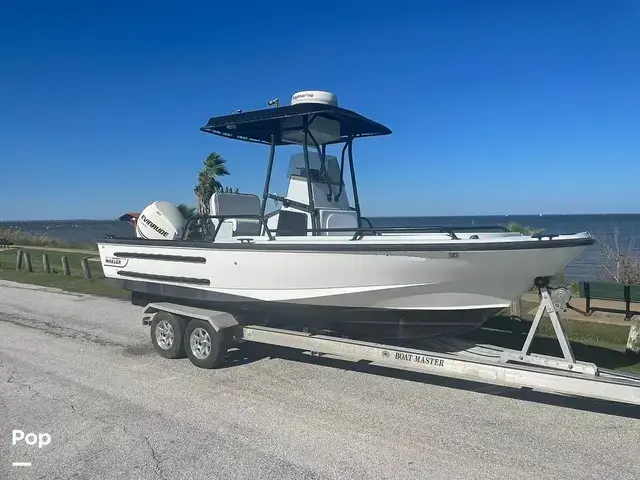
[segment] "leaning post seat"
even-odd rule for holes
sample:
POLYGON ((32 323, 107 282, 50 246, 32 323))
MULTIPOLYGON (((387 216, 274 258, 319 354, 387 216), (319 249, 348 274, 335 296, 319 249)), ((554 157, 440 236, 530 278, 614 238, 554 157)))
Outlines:
POLYGON ((236 216, 246 215, 260 215, 260 200, 258 196, 254 194, 236 193, 227 193, 217 192, 212 195, 210 203, 210 209, 211 215, 225 216, 229 217, 224 220, 225 225, 221 229, 219 234, 224 236, 226 230, 225 226, 229 225, 232 236, 250 235, 251 236, 260 235, 261 229, 261 223, 258 218, 252 219, 247 219, 233 218, 235 214, 236 216))

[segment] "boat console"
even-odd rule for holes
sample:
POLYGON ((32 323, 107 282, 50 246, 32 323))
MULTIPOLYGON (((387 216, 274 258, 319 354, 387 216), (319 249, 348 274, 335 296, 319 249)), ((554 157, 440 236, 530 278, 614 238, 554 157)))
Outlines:
POLYGON ((388 128, 361 115, 339 107, 337 98, 334 94, 318 91, 306 91, 293 94, 291 105, 212 118, 201 130, 209 133, 251 142, 270 144, 271 148, 260 213, 265 216, 268 199, 281 204, 279 209, 266 215, 268 228, 284 235, 313 235, 346 234, 345 229, 351 229, 351 235, 363 225, 358 198, 353 161, 353 139, 365 136, 386 135, 392 133, 388 128), (302 151, 291 155, 288 172, 288 192, 283 198, 270 192, 272 173, 276 146, 302 145, 302 151), (351 178, 351 189, 354 199, 354 207, 349 204, 344 179, 345 161, 348 162, 351 178), (338 157, 327 153, 327 147, 343 143, 339 164, 338 157), (280 229, 281 217, 284 223, 280 229))
MULTIPOLYGON (((273 239, 277 236, 322 236, 335 235, 350 236, 355 241, 367 235, 380 235, 384 233, 445 233, 452 239, 459 239, 451 228, 440 226, 408 227, 374 227, 361 213, 353 157, 353 141, 358 138, 387 135, 391 133, 390 129, 353 111, 339 107, 337 97, 331 93, 319 91, 305 91, 294 94, 290 105, 270 108, 210 118, 201 131, 237 140, 271 145, 268 166, 262 196, 233 193, 215 193, 211 198, 209 215, 198 214, 185 222, 170 202, 155 202, 146 208, 141 217, 143 221, 136 230, 137 237, 147 239, 214 240, 231 237, 261 236, 273 239), (285 197, 270 192, 276 147, 301 145, 303 151, 291 154, 288 171, 288 188, 285 197), (167 226, 159 230, 143 220, 151 218, 167 226), (327 148, 342 145, 339 156, 327 154, 327 148), (345 174, 350 178, 350 193, 353 197, 353 206, 346 189, 345 174), (267 204, 270 200, 276 202, 277 208, 267 214, 267 204), (181 233, 165 235, 168 231, 181 233)), ((480 231, 507 231, 503 226, 474 226, 455 230, 480 231)))

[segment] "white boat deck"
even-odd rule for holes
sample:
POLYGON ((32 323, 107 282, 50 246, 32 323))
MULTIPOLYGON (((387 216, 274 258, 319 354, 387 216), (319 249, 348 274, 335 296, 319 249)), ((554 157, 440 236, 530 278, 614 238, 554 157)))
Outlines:
POLYGON ((279 244, 351 244, 355 242, 359 244, 439 244, 445 242, 453 242, 467 244, 503 243, 520 242, 545 242, 563 240, 575 240, 591 238, 590 233, 582 232, 574 234, 565 234, 556 236, 552 239, 546 238, 539 239, 517 233, 497 232, 493 233, 468 231, 460 232, 453 230, 459 238, 454 240, 448 233, 383 233, 379 235, 366 235, 357 240, 353 240, 353 234, 346 235, 288 236, 277 236, 274 232, 274 240, 270 240, 267 235, 255 236, 221 237, 215 239, 215 243, 236 243, 244 241, 254 243, 265 243, 276 240, 279 244), (470 238, 475 235, 479 238, 470 238))

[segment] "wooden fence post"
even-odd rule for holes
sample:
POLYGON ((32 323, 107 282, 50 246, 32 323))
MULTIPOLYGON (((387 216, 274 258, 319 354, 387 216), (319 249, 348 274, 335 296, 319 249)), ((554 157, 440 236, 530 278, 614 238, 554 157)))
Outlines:
POLYGON ((25 266, 25 270, 28 272, 33 272, 32 263, 31 264, 30 253, 27 251, 25 251, 23 255, 24 259, 25 266))
POLYGON ((66 256, 62 256, 61 259, 64 275, 70 275, 70 270, 68 260, 66 256))
POLYGON ((81 264, 85 278, 87 279, 91 279, 91 273, 88 261, 88 257, 83 257, 81 261, 81 264))
POLYGON ((43 265, 43 269, 45 273, 50 274, 51 272, 49 260, 48 255, 47 253, 43 253, 42 256, 43 265))
POLYGON ((22 267, 23 251, 22 249, 19 249, 16 254, 16 270, 21 270, 22 267))
POLYGON ((510 316, 515 317, 521 318, 522 312, 522 302, 521 298, 518 298, 518 299, 510 303, 510 316))

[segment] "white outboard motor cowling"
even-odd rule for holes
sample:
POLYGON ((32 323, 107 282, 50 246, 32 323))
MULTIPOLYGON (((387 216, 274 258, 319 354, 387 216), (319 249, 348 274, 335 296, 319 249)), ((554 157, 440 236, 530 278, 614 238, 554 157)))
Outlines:
POLYGON ((157 240, 172 240, 181 238, 182 233, 185 225, 185 220, 182 214, 175 205, 170 202, 162 201, 155 201, 144 209, 141 213, 136 223, 136 236, 141 238, 157 240))

